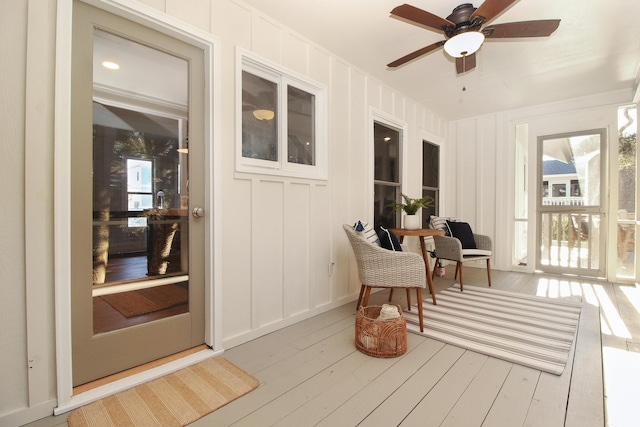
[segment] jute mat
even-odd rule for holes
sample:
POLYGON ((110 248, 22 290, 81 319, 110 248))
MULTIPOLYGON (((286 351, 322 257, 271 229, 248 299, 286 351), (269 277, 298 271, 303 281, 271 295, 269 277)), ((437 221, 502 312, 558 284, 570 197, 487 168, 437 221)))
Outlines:
POLYGON ((188 303, 188 287, 180 284, 172 284, 167 285, 101 296, 101 298, 124 316, 128 318, 155 312, 183 304, 188 303))
POLYGON ((137 427, 144 426, 184 426, 208 414, 258 387, 259 381, 223 358, 212 358, 152 381, 113 395, 74 410, 69 416, 67 422, 70 427, 97 426, 137 427))
POLYGON ((563 372, 574 340, 581 312, 581 303, 577 302, 533 296, 486 288, 465 286, 462 293, 458 284, 437 294, 437 305, 433 305, 430 298, 423 301, 424 332, 419 332, 417 307, 413 307, 411 311, 404 311, 408 331, 470 350, 549 373, 559 375, 563 372))

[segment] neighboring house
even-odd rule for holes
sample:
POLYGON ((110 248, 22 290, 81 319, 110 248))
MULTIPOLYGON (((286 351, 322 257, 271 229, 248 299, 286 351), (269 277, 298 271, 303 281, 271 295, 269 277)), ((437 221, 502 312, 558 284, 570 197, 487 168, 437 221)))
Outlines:
POLYGON ((599 154, 590 154, 565 162, 553 159, 543 161, 543 179, 542 196, 544 205, 564 205, 579 206, 585 204, 585 200, 589 200, 589 194, 594 191, 599 191, 596 186, 600 183, 593 184, 590 180, 590 169, 599 170, 599 166, 600 158, 599 154), (579 174, 576 168, 576 164, 581 169, 579 174))
POLYGON ((574 162, 567 163, 557 160, 544 160, 543 165, 543 204, 581 204, 581 196, 580 185, 574 162))
MULTIPOLYGON (((542 135, 563 130, 603 128, 616 129, 616 108, 633 100, 632 89, 513 111, 508 111, 451 122, 420 105, 416 100, 385 85, 314 43, 237 1, 205 0, 166 10, 165 2, 148 0, 142 14, 181 23, 183 31, 214 36, 216 74, 212 87, 215 111, 212 164, 210 170, 213 216, 205 217, 211 231, 207 253, 212 282, 207 290, 207 328, 216 351, 229 348, 356 299, 360 286, 341 224, 372 217, 373 160, 370 137, 374 119, 389 122, 402 129, 406 144, 401 155, 403 183, 408 194, 421 194, 422 139, 441 145, 441 213, 466 218, 478 231, 494 237, 495 256, 493 268, 511 271, 514 178, 513 144, 509 136, 516 123, 529 123, 530 135, 542 135), (236 46, 325 86, 327 90, 327 176, 315 179, 236 171, 238 97, 233 89, 238 79, 236 46)), ((56 46, 56 34, 62 37, 71 30, 71 22, 56 22, 56 6, 70 7, 71 1, 31 0, 27 2, 2 2, 2 24, 0 28, 3 62, 1 110, 3 127, 0 166, 4 210, 0 227, 1 322, 0 327, 0 425, 19 425, 51 414, 54 408, 70 401, 71 337, 66 323, 70 305, 66 227, 74 227, 64 205, 70 189, 59 170, 68 167, 58 126, 65 96, 56 92, 56 59, 71 57, 71 44, 56 46)), ((548 173, 550 197, 572 197, 585 189, 568 169, 562 174, 548 173)))

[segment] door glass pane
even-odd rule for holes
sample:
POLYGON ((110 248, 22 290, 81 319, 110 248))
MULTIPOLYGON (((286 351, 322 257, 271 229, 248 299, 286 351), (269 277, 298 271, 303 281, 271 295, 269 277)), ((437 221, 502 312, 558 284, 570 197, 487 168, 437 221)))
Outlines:
POLYGON ((186 144, 188 63, 184 60, 97 29, 94 38, 93 171, 93 277, 94 333, 111 331, 188 311, 189 242, 188 203, 188 148, 186 144))
POLYGON ((541 175, 539 183, 540 241, 538 265, 546 271, 557 271, 567 273, 594 275, 604 275, 604 265, 602 257, 605 246, 601 200, 601 153, 604 131, 560 135, 541 140, 541 175))
POLYGON ((278 133, 277 126, 278 120, 274 120, 277 114, 277 84, 273 82, 244 71, 242 76, 242 157, 272 161, 278 161, 278 133))
POLYGON ((307 165, 315 165, 315 96, 309 93, 294 87, 288 85, 288 113, 287 117, 288 129, 288 162, 307 165))
POLYGON ((547 139, 543 141, 543 172, 542 176, 543 186, 549 190, 542 193, 542 205, 581 206, 600 206, 600 167, 601 163, 600 154, 600 134, 593 134, 553 139, 547 139))

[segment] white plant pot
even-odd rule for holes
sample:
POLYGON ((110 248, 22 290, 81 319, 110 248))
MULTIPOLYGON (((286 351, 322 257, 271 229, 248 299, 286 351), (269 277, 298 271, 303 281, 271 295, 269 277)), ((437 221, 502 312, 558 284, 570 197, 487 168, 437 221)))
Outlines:
POLYGON ((406 214, 404 217, 404 228, 409 230, 413 230, 420 229, 421 227, 419 215, 410 215, 406 214))

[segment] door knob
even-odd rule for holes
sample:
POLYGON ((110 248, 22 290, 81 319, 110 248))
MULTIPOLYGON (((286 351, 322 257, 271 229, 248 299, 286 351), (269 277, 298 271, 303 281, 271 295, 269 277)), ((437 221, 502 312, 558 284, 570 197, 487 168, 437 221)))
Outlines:
POLYGON ((192 211, 192 215, 197 218, 203 217, 204 215, 204 209, 200 207, 195 207, 192 211))

